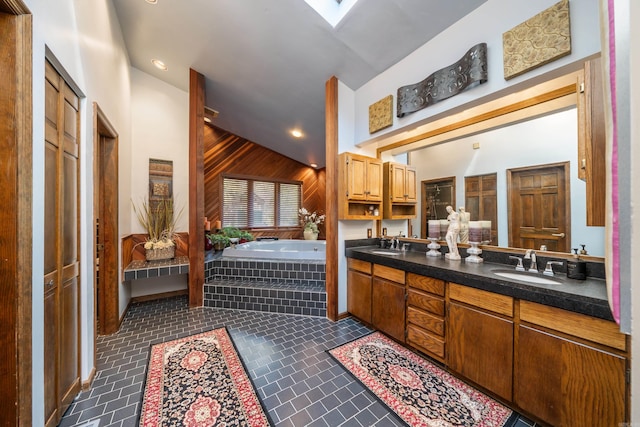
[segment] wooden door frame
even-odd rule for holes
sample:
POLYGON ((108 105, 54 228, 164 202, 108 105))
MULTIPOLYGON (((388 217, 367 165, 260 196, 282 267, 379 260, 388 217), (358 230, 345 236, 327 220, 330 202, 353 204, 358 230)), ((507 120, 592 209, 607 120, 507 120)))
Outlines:
POLYGON ((9 113, 14 119, 7 127, 0 130, 10 141, 14 141, 14 149, 5 153, 5 164, 11 168, 2 172, 12 179, 0 193, 3 197, 5 218, 12 219, 2 229, 0 237, 6 244, 7 253, 2 252, 2 257, 7 259, 0 271, 3 282, 14 284, 10 292, 3 292, 2 308, 5 315, 2 327, 2 358, 3 369, 7 368, 16 374, 4 376, 1 382, 3 402, 0 402, 0 425, 32 425, 32 311, 33 287, 42 294, 43 290, 40 283, 34 285, 32 273, 32 243, 33 239, 32 220, 33 165, 32 160, 33 147, 32 86, 32 15, 22 0, 0 0, 0 11, 11 27, 0 39, 0 44, 10 56, 8 69, 3 78, 11 87, 10 92, 0 95, 0 111, 9 113))
POLYGON ((512 196, 512 174, 526 171, 552 168, 557 167, 562 167, 564 171, 564 186, 565 224, 564 222, 566 244, 568 250, 563 252, 570 252, 571 244, 571 224, 570 181, 570 162, 560 162, 523 167, 507 169, 507 211, 508 233, 508 247, 514 247, 513 240, 513 235, 512 231, 513 227, 512 196))
POLYGON ((118 148, 119 138, 116 130, 98 104, 93 102, 93 181, 93 205, 94 209, 93 226, 94 292, 94 315, 100 323, 99 328, 94 320, 94 368, 96 355, 95 344, 98 328, 103 335, 114 334, 119 328, 120 323, 119 308, 119 268, 118 193, 118 148), (111 242, 111 250, 104 251, 100 261, 100 280, 98 284, 95 260, 98 256, 96 223, 99 218, 101 222, 100 229, 101 236, 105 236, 100 241, 111 242), (100 210, 100 196, 109 198, 104 202, 111 207, 109 216, 104 212, 100 210), (109 158, 104 158, 104 149, 107 142, 111 153, 109 158), (106 196, 101 189, 106 187, 112 190, 106 196), (97 301, 99 286, 103 298, 97 301), (106 171, 102 166, 106 160, 109 166, 106 171))

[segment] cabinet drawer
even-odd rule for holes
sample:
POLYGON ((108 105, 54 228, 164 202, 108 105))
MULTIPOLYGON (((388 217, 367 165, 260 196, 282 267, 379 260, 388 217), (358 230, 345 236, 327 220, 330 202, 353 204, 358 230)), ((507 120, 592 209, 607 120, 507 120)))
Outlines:
POLYGON ((449 284, 449 295, 450 299, 466 303, 475 307, 480 308, 510 317, 513 317, 513 298, 506 296, 453 283, 449 284))
POLYGON ((369 262, 356 259, 352 258, 348 258, 348 269, 359 271, 367 274, 371 274, 372 268, 372 264, 369 262))
POLYGON ((520 301, 520 317, 521 321, 527 322, 538 325, 601 344, 624 351, 626 351, 626 336, 620 332, 616 323, 602 319, 595 318, 581 314, 572 312, 527 301, 520 301))
POLYGON ((375 264, 373 266, 373 275, 379 277, 383 278, 396 283, 405 284, 405 271, 389 267, 375 264))
POLYGON ((437 295, 444 296, 445 294, 445 282, 442 280, 419 275, 412 273, 407 273, 407 284, 412 287, 420 289, 437 295))
POLYGON ((445 312, 445 303, 443 299, 423 292, 412 290, 410 289, 408 292, 408 304, 429 312, 440 316, 444 316, 445 312))
POLYGON ((420 327, 441 337, 444 337, 445 331, 445 323, 443 318, 434 315, 412 307, 408 307, 407 314, 407 322, 420 327))
POLYGON ((440 337, 433 335, 422 329, 412 325, 408 325, 407 330, 407 342, 408 344, 425 352, 436 356, 441 359, 444 359, 445 355, 445 341, 440 337))

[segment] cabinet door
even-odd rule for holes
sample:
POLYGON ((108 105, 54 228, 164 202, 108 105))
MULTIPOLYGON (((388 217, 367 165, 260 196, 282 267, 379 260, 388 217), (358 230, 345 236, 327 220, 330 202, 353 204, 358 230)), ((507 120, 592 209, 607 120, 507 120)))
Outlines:
POLYGON ((406 167, 405 172, 405 192, 406 196, 405 201, 408 202, 417 202, 417 179, 416 172, 415 168, 410 167, 406 167))
POLYGON ((372 290, 372 281, 371 276, 354 270, 348 270, 347 281, 347 309, 349 313, 367 323, 371 323, 371 310, 372 298, 371 294, 372 290))
POLYGON ((347 159, 349 163, 347 167, 348 175, 348 200, 366 200, 367 196, 367 189, 368 183, 366 180, 368 164, 367 159, 351 156, 347 159))
POLYGON ((383 165, 381 161, 374 159, 369 159, 367 162, 366 178, 367 184, 367 201, 382 201, 383 193, 383 165))
POLYGON ((618 426, 624 424, 626 403, 625 382, 626 362, 623 357, 524 326, 518 326, 518 345, 516 353, 514 400, 519 407, 546 422, 557 427, 574 426, 618 426))
POLYGON ((377 277, 373 277, 372 294, 372 324, 378 329, 399 341, 404 342, 405 328, 405 287, 396 283, 381 279, 377 277))
POLYGON ((405 167, 398 165, 390 165, 389 177, 391 185, 390 186, 390 198, 392 202, 405 202, 405 167))
POLYGON ((459 373, 470 380, 503 398, 510 402, 512 395, 513 355, 513 322, 509 320, 452 302, 449 305, 449 314, 447 328, 447 355, 449 368, 459 373))

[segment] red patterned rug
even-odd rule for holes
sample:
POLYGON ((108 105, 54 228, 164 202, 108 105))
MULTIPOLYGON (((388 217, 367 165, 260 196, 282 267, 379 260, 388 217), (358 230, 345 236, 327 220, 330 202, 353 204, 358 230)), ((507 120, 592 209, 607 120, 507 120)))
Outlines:
POLYGON ((460 381, 440 368, 377 332, 371 334, 329 351, 332 356, 404 421, 411 426, 438 427, 464 426, 469 427, 501 427, 512 424, 517 416, 513 411, 460 381))
POLYGON ((195 426, 199 427, 225 425, 266 426, 270 424, 241 361, 225 328, 215 330, 152 346, 140 420, 140 426, 195 426))

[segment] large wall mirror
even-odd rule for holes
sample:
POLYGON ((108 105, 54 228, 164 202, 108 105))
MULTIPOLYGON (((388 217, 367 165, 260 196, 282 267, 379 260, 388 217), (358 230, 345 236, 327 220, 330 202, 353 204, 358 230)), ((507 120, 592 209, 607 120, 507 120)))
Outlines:
MULTIPOLYGON (((480 130, 476 127, 453 138, 441 137, 439 141, 424 140, 425 146, 420 147, 420 141, 401 147, 397 145, 389 152, 394 155, 407 154, 408 163, 416 168, 418 183, 453 177, 457 183, 455 199, 462 207, 465 200, 465 177, 496 173, 497 179, 497 247, 517 247, 510 234, 509 203, 509 176, 512 171, 549 165, 566 164, 568 168, 567 200, 567 233, 566 252, 584 244, 589 255, 604 257, 604 227, 587 226, 586 183, 578 178, 578 111, 576 107, 577 94, 573 93, 542 107, 536 105, 528 112, 524 109, 515 114, 513 120, 505 116, 498 124, 485 123, 485 129, 480 130)), ((412 224, 414 235, 422 235, 420 215, 412 224)), ((422 212, 424 206, 419 206, 418 212, 422 212)), ((472 218, 479 221, 485 218, 472 218)))

